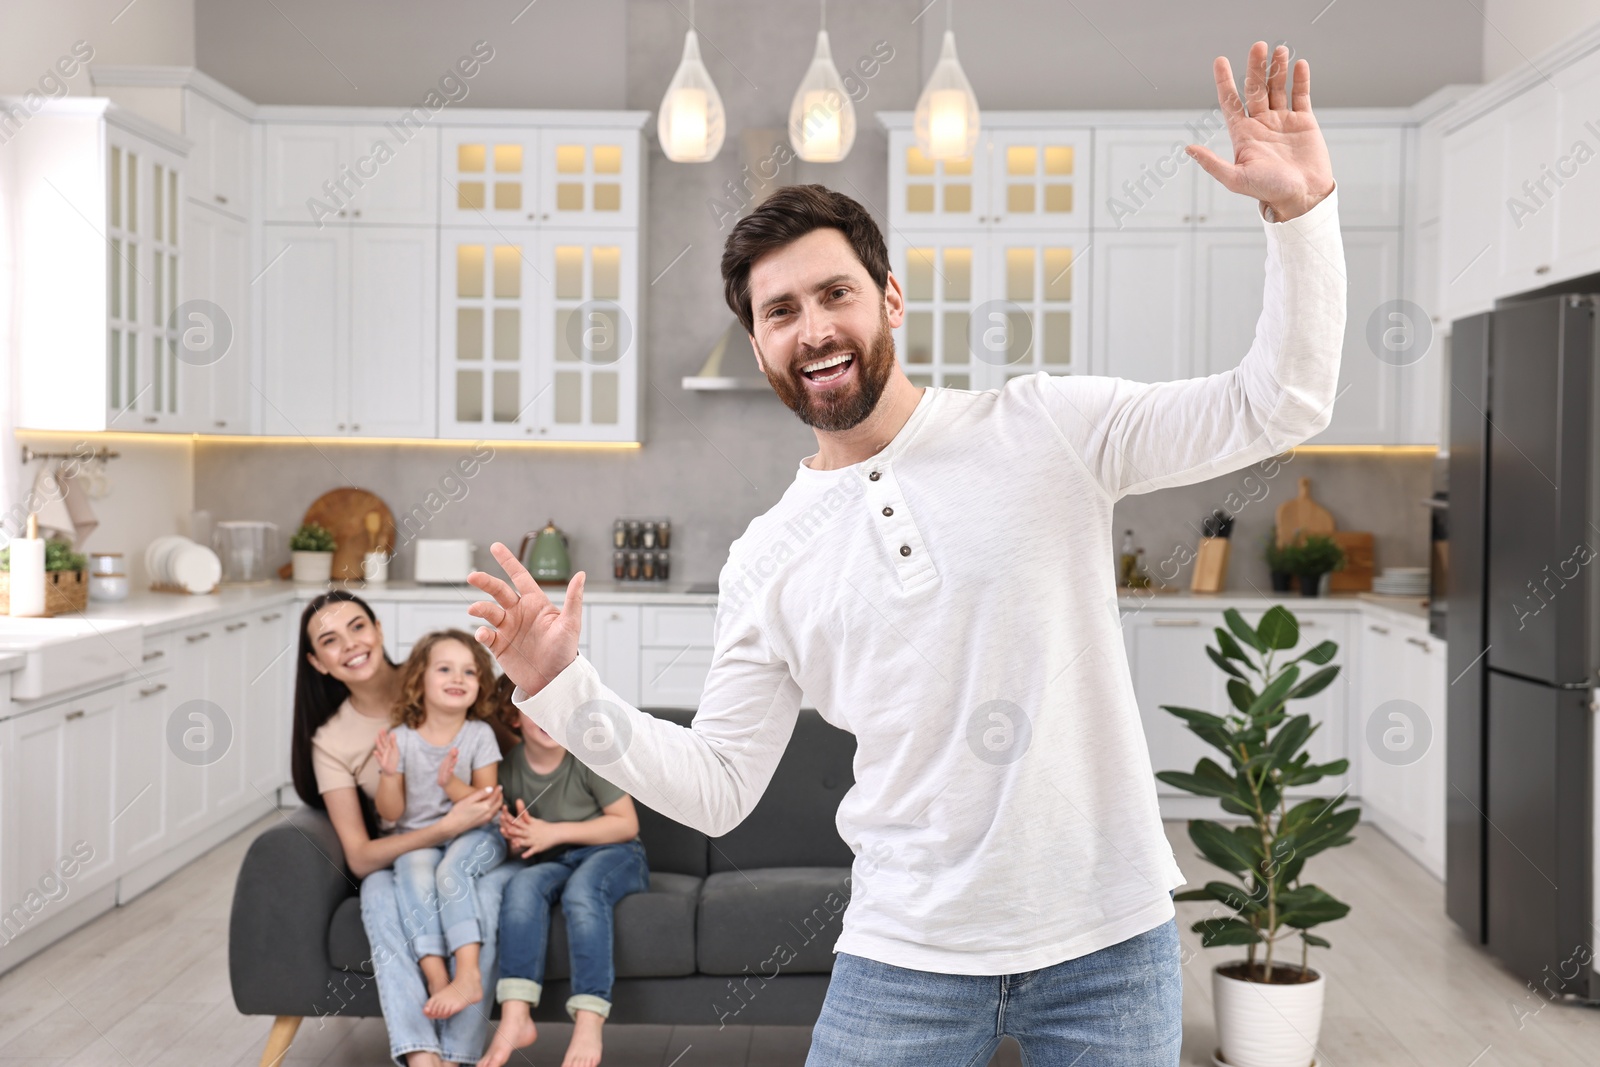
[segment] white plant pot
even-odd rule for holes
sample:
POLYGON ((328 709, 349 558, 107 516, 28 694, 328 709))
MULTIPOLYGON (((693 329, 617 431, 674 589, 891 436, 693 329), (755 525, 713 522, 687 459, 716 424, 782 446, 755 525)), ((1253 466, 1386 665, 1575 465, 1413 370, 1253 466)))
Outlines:
POLYGON ((330 580, 333 557, 333 552, 309 551, 297 551, 291 552, 293 581, 297 583, 323 583, 330 580))
POLYGON ((1220 968, 1213 970, 1213 998, 1220 1053, 1217 1063, 1230 1067, 1311 1067, 1314 1063, 1322 1018, 1326 980, 1320 973, 1312 982, 1285 984, 1248 982, 1223 975, 1220 968))

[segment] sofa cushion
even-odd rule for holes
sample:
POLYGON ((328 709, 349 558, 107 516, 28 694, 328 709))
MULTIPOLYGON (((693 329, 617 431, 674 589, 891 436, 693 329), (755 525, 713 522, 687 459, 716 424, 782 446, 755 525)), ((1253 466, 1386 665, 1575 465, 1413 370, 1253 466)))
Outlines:
POLYGON ((711 839, 709 869, 712 873, 773 867, 849 867, 855 857, 839 836, 836 825, 837 807, 853 783, 854 736, 829 724, 814 709, 801 709, 790 741, 759 803, 740 825, 722 837, 711 839))
MULTIPOLYGON (((707 873, 707 836, 699 831, 670 819, 634 799, 639 821, 639 836, 646 849, 648 866, 651 871, 669 872, 703 878, 707 873)), ((691 709, 647 709, 647 713, 687 727, 695 714, 691 709)))
POLYGON ((711 874, 701 887, 698 916, 697 957, 700 972, 712 975, 760 974, 770 979, 778 974, 832 973, 834 945, 842 929, 842 917, 849 895, 847 867, 769 867, 711 874))
MULTIPOLYGON (((700 879, 667 872, 651 872, 651 891, 629 895, 616 904, 613 954, 618 977, 676 977, 695 973, 695 921, 700 879)), ((359 896, 344 900, 333 914, 328 937, 330 963, 334 968, 371 975, 371 950, 361 918, 359 896)), ((571 976, 564 919, 558 905, 553 911, 546 975, 549 980, 571 976)))

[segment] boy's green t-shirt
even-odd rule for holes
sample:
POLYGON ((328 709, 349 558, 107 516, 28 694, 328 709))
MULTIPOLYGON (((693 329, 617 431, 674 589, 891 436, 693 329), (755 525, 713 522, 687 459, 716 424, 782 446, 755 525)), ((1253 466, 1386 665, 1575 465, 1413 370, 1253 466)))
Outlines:
POLYGON ((521 799, 534 817, 549 822, 570 822, 587 821, 603 814, 603 808, 626 795, 624 790, 602 778, 567 752, 558 766, 548 774, 538 774, 529 766, 522 743, 507 753, 500 765, 499 778, 505 803, 512 812, 516 812, 517 800, 521 799))

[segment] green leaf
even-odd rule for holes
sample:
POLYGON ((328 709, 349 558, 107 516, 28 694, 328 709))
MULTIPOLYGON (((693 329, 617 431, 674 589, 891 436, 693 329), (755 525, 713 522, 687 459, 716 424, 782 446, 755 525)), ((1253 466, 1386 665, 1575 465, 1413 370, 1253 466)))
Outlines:
POLYGON ((1237 915, 1249 917, 1265 910, 1264 901, 1254 897, 1239 886, 1219 881, 1211 881, 1206 884, 1205 891, 1213 899, 1232 909, 1237 915))
POLYGON ((1349 833, 1359 821, 1360 809, 1347 809, 1331 813, 1312 824, 1289 835, 1280 835, 1280 840, 1287 840, 1297 857, 1308 858, 1328 848, 1346 843, 1349 833))
POLYGON ((1236 709, 1243 713, 1247 712, 1257 698, 1254 691, 1247 683, 1237 680, 1229 680, 1227 684, 1227 691, 1236 709))
POLYGON ((1178 706, 1160 705, 1161 709, 1189 723, 1202 722, 1213 724, 1219 727, 1226 728, 1226 721, 1219 716, 1212 713, 1190 708, 1178 706))
POLYGON ((1337 644, 1329 639, 1320 643, 1290 662, 1306 661, 1314 665, 1322 665, 1330 662, 1337 651, 1337 644))
POLYGON ((1221 805, 1225 812, 1232 814, 1250 817, 1255 816, 1254 808, 1229 797, 1220 798, 1221 805))
POLYGON ((1216 822, 1205 820, 1192 820, 1189 824, 1189 837, 1209 862, 1236 875, 1241 875, 1256 864, 1256 856, 1240 839, 1216 822))
POLYGON ((1256 663, 1244 651, 1227 630, 1220 627, 1214 629, 1222 655, 1230 659, 1241 661, 1253 669, 1256 669, 1256 663))
POLYGON ((1316 694, 1329 686, 1341 669, 1337 666, 1327 666, 1311 675, 1304 681, 1285 694, 1285 700, 1305 698, 1316 694))
POLYGON ((1331 943, 1320 936, 1314 935, 1302 930, 1300 935, 1307 944, 1314 947, 1331 948, 1331 943))
POLYGON ((1255 630, 1262 641, 1274 650, 1284 650, 1293 648, 1299 642, 1299 626, 1293 615, 1281 605, 1274 605, 1265 612, 1255 630))
POLYGON ((1232 665, 1224 655, 1207 645, 1206 651, 1208 656, 1220 669, 1234 678, 1243 680, 1245 675, 1232 665))
POLYGON ((1260 943, 1263 939, 1255 927, 1237 918, 1219 919, 1200 920, 1190 928, 1195 932, 1201 934, 1203 948, 1229 945, 1243 945, 1260 943))
POLYGON ((1226 773, 1218 764, 1207 758, 1199 760, 1194 773, 1170 771, 1159 772, 1156 776, 1159 780, 1189 792, 1204 796, 1234 798, 1237 794, 1237 786, 1234 778, 1226 773))
POLYGON ((1311 716, 1302 714, 1289 719, 1274 736, 1268 746, 1268 750, 1273 760, 1280 765, 1286 765, 1291 762, 1313 732, 1311 716))
POLYGON ((1252 628, 1247 623, 1237 609, 1229 607, 1224 613, 1224 618, 1230 630, 1244 643, 1259 653, 1265 654, 1269 649, 1252 628))
POLYGON ((1177 893, 1173 899, 1178 902, 1193 901, 1207 901, 1215 899, 1206 889, 1197 889, 1177 893))
POLYGON ((1302 929, 1345 917, 1351 911, 1349 905, 1339 901, 1315 885, 1296 887, 1278 897, 1279 910, 1278 917, 1281 924, 1297 929, 1302 929))
POLYGON ((1294 684, 1299 674, 1299 666, 1289 665, 1275 677, 1262 691, 1246 711, 1247 716, 1253 718, 1275 709, 1284 702, 1286 695, 1294 684))

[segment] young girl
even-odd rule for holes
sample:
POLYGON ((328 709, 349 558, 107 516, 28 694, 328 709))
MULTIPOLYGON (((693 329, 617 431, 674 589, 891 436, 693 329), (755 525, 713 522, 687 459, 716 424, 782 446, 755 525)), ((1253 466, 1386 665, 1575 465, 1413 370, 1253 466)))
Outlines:
MULTIPOLYGON (((393 729, 379 734, 376 751, 381 773, 375 803, 378 814, 401 833, 434 824, 459 800, 496 785, 501 752, 489 722, 494 698, 491 661, 485 650, 466 633, 454 630, 431 633, 416 644, 403 669, 393 729)), ((394 861, 395 883, 402 918, 429 989, 423 1013, 431 1019, 446 1019, 483 998, 478 952, 484 934, 475 906, 474 879, 503 860, 506 845, 493 824, 463 833, 439 847, 419 849, 402 854, 394 861), (446 967, 445 954, 454 957, 454 978, 446 967)))
POLYGON ((503 685, 503 705, 520 731, 522 743, 507 753, 501 770, 505 804, 499 828, 521 864, 504 889, 499 920, 500 976, 495 992, 501 1007, 501 1020, 479 1067, 502 1067, 514 1050, 534 1043, 537 1035, 530 1011, 539 1001, 546 957, 552 904, 559 900, 565 917, 571 962, 571 995, 564 1005, 575 1026, 561 1067, 596 1067, 601 1060, 601 1030, 611 1008, 613 908, 624 895, 649 890, 649 874, 632 798, 574 758, 534 721, 521 715, 510 702, 511 684, 503 685))

